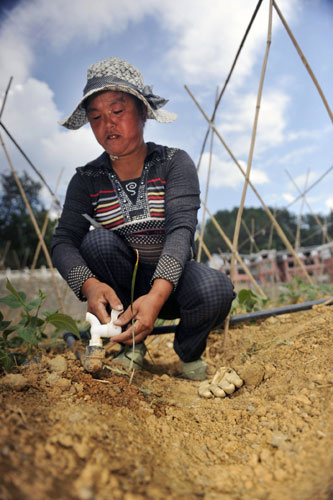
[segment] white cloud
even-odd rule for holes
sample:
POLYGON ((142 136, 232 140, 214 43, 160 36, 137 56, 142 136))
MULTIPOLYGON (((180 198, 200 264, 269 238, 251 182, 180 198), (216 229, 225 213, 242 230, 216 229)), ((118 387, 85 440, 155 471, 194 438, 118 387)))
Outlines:
MULTIPOLYGON (((275 90, 268 90, 262 97, 257 127, 255 147, 254 151, 256 155, 260 154, 281 144, 285 140, 286 116, 289 101, 289 97, 281 91, 275 90)), ((229 145, 236 157, 247 156, 249 152, 255 115, 257 96, 253 94, 244 94, 241 99, 236 97, 230 104, 228 111, 223 113, 218 124, 218 129, 221 130, 222 136, 228 137, 229 145)))
MULTIPOLYGON (((181 72, 188 83, 200 83, 214 81, 223 83, 233 61, 257 3, 255 0, 232 0, 212 0, 207 2, 188 0, 167 0, 160 4, 163 25, 174 34, 173 45, 167 56, 170 65, 177 73, 181 72)), ((268 17, 268 1, 267 6, 263 3, 252 26, 251 31, 243 48, 233 79, 236 85, 241 84, 251 72, 259 54, 263 53, 262 48, 267 37, 268 17)), ((293 18, 298 5, 298 0, 283 0, 279 2, 282 11, 289 19, 293 18)), ((281 27, 280 23, 273 22, 275 27, 281 27)))
MULTIPOLYGON (((237 188, 244 184, 244 177, 235 163, 220 159, 217 155, 213 154, 212 157, 210 179, 209 184, 211 188, 215 189, 223 187, 226 188, 230 187, 233 188, 237 188)), ((264 184, 270 181, 269 180, 265 172, 255 168, 251 169, 250 180, 255 185, 264 184)), ((203 153, 199 176, 201 186, 205 185, 207 181, 207 176, 209 161, 209 153, 203 153)), ((240 164, 245 171, 246 169, 246 165, 240 161, 240 164)))
MULTIPOLYGON (((95 44, 111 33, 118 33, 127 28, 130 22, 137 23, 147 15, 159 22, 170 35, 170 48, 165 57, 171 68, 189 82, 206 82, 211 78, 218 82, 224 81, 226 73, 229 69, 256 5, 257 0, 232 0, 210 0, 203 5, 202 0, 166 0, 162 3, 158 0, 121 0, 99 0, 97 5, 89 0, 58 0, 54 3, 47 0, 36 0, 32 2, 20 2, 10 13, 2 25, 0 32, 2 78, 7 80, 12 73, 19 82, 29 75, 35 59, 34 51, 40 44, 46 44, 54 51, 64 51, 70 42, 78 39, 82 45, 95 44)), ((264 2, 260 9, 244 48, 244 52, 237 66, 235 77, 238 82, 243 82, 252 69, 257 57, 261 53, 267 30, 267 7, 264 2)), ((294 18, 300 0, 279 0, 280 8, 289 20, 294 18)), ((1 79, 0 83, 3 88, 5 84, 1 79)))
POLYGON ((326 207, 330 210, 333 210, 333 197, 330 197, 326 199, 325 203, 326 207))
POLYGON ((291 194, 287 192, 283 193, 282 194, 282 198, 288 203, 290 203, 294 201, 295 198, 296 197, 291 194))

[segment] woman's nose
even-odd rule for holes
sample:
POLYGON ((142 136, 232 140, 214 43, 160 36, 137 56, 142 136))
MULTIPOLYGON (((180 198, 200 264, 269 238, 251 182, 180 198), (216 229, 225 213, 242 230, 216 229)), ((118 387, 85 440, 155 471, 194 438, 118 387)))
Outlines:
POLYGON ((116 121, 116 115, 110 111, 108 111, 105 115, 104 119, 107 126, 114 126, 116 121))

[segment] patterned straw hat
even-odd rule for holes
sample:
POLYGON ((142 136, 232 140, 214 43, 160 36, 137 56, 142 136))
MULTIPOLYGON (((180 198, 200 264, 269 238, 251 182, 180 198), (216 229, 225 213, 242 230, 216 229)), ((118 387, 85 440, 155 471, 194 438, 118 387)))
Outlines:
POLYGON ((152 93, 152 86, 145 86, 141 72, 132 65, 124 60, 114 57, 112 57, 92 65, 88 68, 87 75, 87 83, 83 91, 83 97, 72 113, 63 121, 59 123, 69 129, 77 129, 88 122, 84 102, 87 98, 95 93, 105 90, 122 91, 134 95, 144 103, 147 108, 147 114, 148 118, 156 119, 158 122, 167 123, 173 122, 178 116, 174 113, 160 109, 169 101, 152 93))

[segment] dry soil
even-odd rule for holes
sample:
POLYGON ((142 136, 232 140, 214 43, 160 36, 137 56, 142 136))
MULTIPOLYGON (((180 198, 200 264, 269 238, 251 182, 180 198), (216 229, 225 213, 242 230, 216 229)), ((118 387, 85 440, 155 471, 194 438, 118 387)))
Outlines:
POLYGON ((244 324, 230 329, 227 349, 223 350, 223 333, 212 332, 205 355, 211 376, 220 366, 231 365, 245 380, 244 386, 225 399, 203 399, 198 396, 198 383, 177 378, 180 366, 172 347, 173 334, 149 337, 144 372, 135 372, 131 385, 128 374, 117 373, 112 360, 116 350, 109 343, 105 369, 93 376, 85 372, 71 350, 64 343, 44 353, 39 363, 32 363, 15 371, 22 376, 15 384, 3 375, 0 380, 0 500, 147 500, 328 500, 333 498, 332 449, 333 377, 332 354, 333 306, 322 306, 310 311, 271 318, 254 325, 244 324))

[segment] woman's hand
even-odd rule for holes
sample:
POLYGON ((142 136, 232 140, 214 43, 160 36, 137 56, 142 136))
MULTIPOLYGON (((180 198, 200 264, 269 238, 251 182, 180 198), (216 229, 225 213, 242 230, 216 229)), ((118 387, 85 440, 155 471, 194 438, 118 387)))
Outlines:
POLYGON ((108 285, 94 278, 88 278, 82 286, 82 294, 87 298, 88 306, 88 311, 95 315, 99 319, 102 324, 108 323, 110 321, 110 317, 105 307, 109 304, 111 308, 121 312, 123 306, 114 290, 108 285))
POLYGON ((133 302, 133 307, 129 306, 125 312, 115 321, 115 325, 123 326, 128 325, 128 328, 120 335, 112 338, 113 341, 128 344, 133 344, 132 324, 132 320, 134 317, 134 337, 135 343, 143 341, 149 333, 153 330, 155 322, 163 305, 169 296, 174 286, 169 281, 162 279, 156 279, 150 292, 147 294, 140 297, 133 302))

